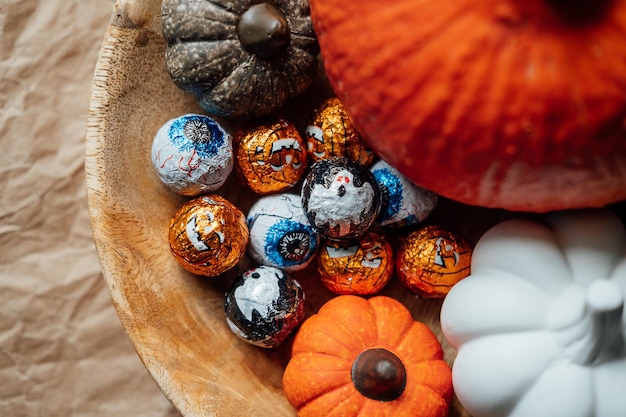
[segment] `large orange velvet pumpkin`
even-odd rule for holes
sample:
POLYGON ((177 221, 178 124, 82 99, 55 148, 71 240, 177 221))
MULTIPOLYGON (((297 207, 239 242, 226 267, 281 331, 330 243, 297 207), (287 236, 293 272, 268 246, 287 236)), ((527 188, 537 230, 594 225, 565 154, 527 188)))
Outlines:
POLYGON ((626 199, 626 0, 567 1, 553 0, 461 0, 450 2, 435 0, 360 0, 310 0, 311 14, 330 83, 365 139, 379 155, 416 183, 441 195, 470 204, 537 212, 567 208, 602 205, 626 199))
POLYGON ((342 295, 332 299, 322 306, 318 312, 303 323, 294 340, 291 359, 286 368, 283 378, 283 386, 286 397, 297 410, 300 417, 324 417, 328 416, 345 417, 447 417, 452 394, 451 370, 444 360, 441 345, 429 328, 422 323, 414 320, 410 312, 401 303, 390 297, 378 296, 368 299, 353 295, 342 295))

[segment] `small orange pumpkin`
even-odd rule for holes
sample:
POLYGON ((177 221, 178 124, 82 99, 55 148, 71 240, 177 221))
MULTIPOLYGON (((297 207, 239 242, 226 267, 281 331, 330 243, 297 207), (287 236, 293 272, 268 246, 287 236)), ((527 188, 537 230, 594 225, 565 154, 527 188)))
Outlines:
POLYGON ((283 376, 283 386, 286 397, 297 410, 300 417, 325 417, 330 415, 345 417, 396 416, 443 417, 447 415, 452 393, 451 369, 443 359, 442 347, 430 329, 424 324, 414 320, 411 314, 401 303, 390 297, 378 296, 368 299, 353 295, 342 295, 332 299, 322 306, 318 313, 305 321, 296 335, 292 349, 292 356, 283 376))
POLYGON ((460 0, 452 2, 433 0, 364 0, 360 1, 310 0, 311 15, 330 83, 365 140, 384 159, 417 184, 446 197, 474 205, 530 211, 599 206, 625 199, 626 195, 626 0, 570 1, 550 0, 460 0))

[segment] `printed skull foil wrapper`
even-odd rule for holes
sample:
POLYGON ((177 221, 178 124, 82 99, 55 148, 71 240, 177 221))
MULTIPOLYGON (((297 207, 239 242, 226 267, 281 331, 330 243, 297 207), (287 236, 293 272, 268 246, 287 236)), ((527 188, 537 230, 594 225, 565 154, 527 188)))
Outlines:
POLYGON ((312 164, 306 177, 301 189, 302 205, 305 213, 314 229, 322 236, 333 239, 348 239, 357 237, 366 232, 374 223, 379 213, 381 205, 380 191, 373 175, 367 168, 355 161, 341 157, 331 157, 312 164))
POLYGON ((304 319, 304 293, 299 283, 282 269, 266 266, 260 266, 246 271, 235 279, 226 293, 225 302, 226 319, 231 331, 239 337, 249 343, 264 348, 272 348, 281 345, 304 319))

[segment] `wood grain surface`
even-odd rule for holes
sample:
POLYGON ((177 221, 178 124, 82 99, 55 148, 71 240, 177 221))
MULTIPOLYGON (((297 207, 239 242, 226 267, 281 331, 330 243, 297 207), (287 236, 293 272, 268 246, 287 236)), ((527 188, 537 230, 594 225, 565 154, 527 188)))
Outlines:
MULTIPOLYGON (((118 0, 106 33, 94 78, 86 144, 86 169, 89 207, 94 235, 106 282, 118 315, 141 359, 165 395, 183 416, 238 416, 279 417, 296 415, 282 394, 281 377, 289 356, 289 342, 277 349, 263 350, 240 341, 228 329, 224 315, 224 293, 234 276, 252 264, 246 258, 233 270, 223 276, 209 279, 191 275, 181 268, 170 254, 167 238, 169 220, 185 199, 170 192, 159 182, 150 160, 150 144, 158 128, 169 119, 191 112, 202 112, 194 100, 176 88, 167 75, 164 64, 165 44, 160 33, 160 0, 118 0)), ((485 230, 500 220, 520 214, 467 206, 443 199, 428 221, 449 227, 461 233, 473 244, 485 230)), ((416 317, 432 328, 444 346, 446 360, 452 364, 455 352, 445 343, 439 327, 440 300, 423 300, 411 294, 394 278, 382 293, 400 299, 416 317)), ((285 107, 287 115, 299 124, 309 115, 305 112, 331 93, 322 76, 304 97, 285 107)), ((295 275, 306 291, 307 315, 313 314, 330 296, 311 269, 295 275)), ((233 177, 219 192, 246 212, 254 200, 253 194, 233 177)), ((455 400, 450 416, 469 416, 455 400)), ((238 126, 226 123, 232 130, 238 126)))

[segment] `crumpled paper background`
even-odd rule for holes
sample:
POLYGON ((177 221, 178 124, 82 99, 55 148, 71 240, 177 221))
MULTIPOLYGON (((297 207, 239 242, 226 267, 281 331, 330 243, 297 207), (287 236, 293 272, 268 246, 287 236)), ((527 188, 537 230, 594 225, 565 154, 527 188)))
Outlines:
POLYGON ((0 415, 4 417, 41 416, 130 416, 173 417, 178 415, 150 377, 136 354, 115 313, 101 275, 99 261, 92 238, 87 208, 84 175, 84 142, 91 83, 100 46, 113 9, 114 0, 0 0, 0 386, 0 415))

